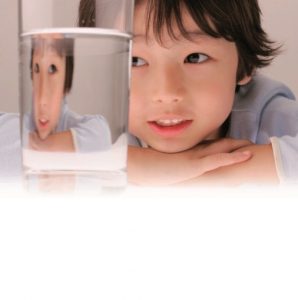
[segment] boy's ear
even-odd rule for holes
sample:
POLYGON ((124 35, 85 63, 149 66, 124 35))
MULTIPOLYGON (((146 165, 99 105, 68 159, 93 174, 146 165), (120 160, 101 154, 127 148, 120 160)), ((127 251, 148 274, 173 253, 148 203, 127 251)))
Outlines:
POLYGON ((241 85, 239 86, 244 85, 248 83, 249 83, 252 78, 251 74, 250 76, 246 75, 239 81, 238 80, 238 85, 241 85))

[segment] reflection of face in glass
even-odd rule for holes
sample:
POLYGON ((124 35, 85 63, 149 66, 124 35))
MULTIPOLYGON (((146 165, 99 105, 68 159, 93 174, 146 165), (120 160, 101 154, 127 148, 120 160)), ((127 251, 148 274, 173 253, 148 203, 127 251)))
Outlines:
POLYGON ((34 100, 34 120, 37 132, 41 139, 46 139, 55 129, 59 120, 64 94, 64 87, 66 71, 66 59, 65 55, 60 54, 55 47, 55 44, 57 40, 50 37, 51 38, 38 38, 35 42, 35 47, 33 48, 32 65, 33 94, 34 100))

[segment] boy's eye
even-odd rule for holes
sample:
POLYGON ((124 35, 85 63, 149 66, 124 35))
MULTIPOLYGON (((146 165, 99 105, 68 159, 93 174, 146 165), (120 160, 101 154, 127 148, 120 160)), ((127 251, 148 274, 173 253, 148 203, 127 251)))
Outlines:
POLYGON ((36 62, 36 64, 34 64, 34 68, 33 69, 34 73, 39 73, 39 66, 36 62))
POLYGON ((48 73, 51 74, 53 74, 57 72, 57 67, 53 64, 51 64, 48 69, 48 73))
POLYGON ((137 67, 144 66, 147 62, 143 59, 139 57, 132 57, 132 67, 137 67))
POLYGON ((184 62, 186 63, 190 63, 194 64, 201 63, 205 61, 209 58, 207 55, 199 53, 193 53, 191 54, 186 57, 184 62))

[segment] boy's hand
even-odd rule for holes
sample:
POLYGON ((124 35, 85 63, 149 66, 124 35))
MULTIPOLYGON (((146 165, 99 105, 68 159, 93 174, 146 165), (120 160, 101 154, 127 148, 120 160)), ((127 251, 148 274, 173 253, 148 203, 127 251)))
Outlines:
POLYGON ((248 145, 235 151, 250 151, 252 154, 252 158, 239 164, 236 164, 217 169, 209 172, 197 178, 184 183, 186 185, 217 185, 234 186, 244 184, 279 184, 271 143, 267 145, 248 145))
POLYGON ((252 157, 250 151, 244 151, 232 152, 251 143, 245 140, 222 139, 217 141, 205 142, 189 150, 183 152, 171 154, 158 152, 158 151, 148 148, 129 147, 128 154, 128 178, 129 182, 140 185, 147 185, 156 186, 177 184, 197 177, 207 172, 218 168, 243 162, 252 157))

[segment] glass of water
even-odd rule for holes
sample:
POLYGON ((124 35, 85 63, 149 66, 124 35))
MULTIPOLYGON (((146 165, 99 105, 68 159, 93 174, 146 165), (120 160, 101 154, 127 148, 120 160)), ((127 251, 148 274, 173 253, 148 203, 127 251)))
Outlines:
POLYGON ((104 186, 125 186, 126 181, 128 113, 130 61, 132 20, 134 0, 19 0, 20 10, 20 102, 23 167, 26 180, 43 187, 49 179, 56 178, 59 186, 60 178, 65 175, 72 183, 83 182, 91 178, 96 184, 104 186))

